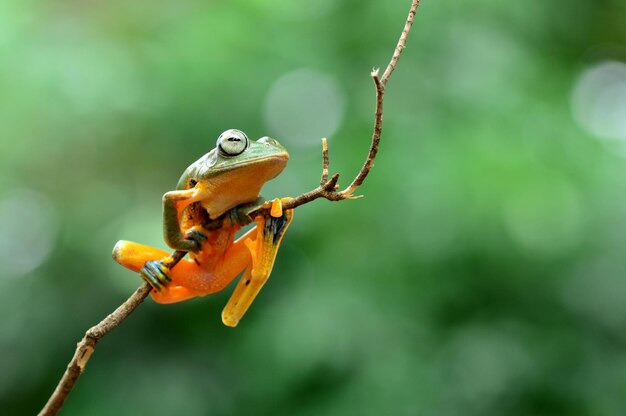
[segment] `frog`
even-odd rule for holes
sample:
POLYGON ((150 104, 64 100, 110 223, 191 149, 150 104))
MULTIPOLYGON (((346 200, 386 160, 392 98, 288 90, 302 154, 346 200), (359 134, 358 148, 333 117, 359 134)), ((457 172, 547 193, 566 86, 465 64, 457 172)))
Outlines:
POLYGON ((177 252, 186 252, 188 256, 176 262, 173 256, 164 250, 125 240, 118 241, 113 248, 112 258, 124 267, 138 273, 142 279, 150 285, 150 295, 157 303, 168 304, 216 293, 226 288, 237 276, 241 277, 222 313, 222 321, 226 326, 236 327, 269 277, 284 235, 293 218, 293 209, 282 209, 283 203, 291 198, 278 198, 266 203, 260 195, 261 186, 279 175, 285 168, 289 159, 288 151, 276 140, 266 136, 253 141, 241 130, 229 129, 219 135, 215 147, 189 166, 181 176, 175 189, 163 195, 163 232, 165 243, 177 252), (253 227, 238 238, 235 237, 242 227, 254 223, 253 227))

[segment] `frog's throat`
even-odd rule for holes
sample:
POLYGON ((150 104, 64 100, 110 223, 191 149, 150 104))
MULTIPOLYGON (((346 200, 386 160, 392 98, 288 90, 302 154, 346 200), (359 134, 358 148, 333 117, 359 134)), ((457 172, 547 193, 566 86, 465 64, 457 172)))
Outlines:
POLYGON ((201 202, 202 207, 207 211, 211 219, 215 219, 227 211, 241 204, 252 202, 257 198, 263 185, 268 181, 276 177, 284 168, 287 162, 287 158, 278 158, 274 157, 265 159, 256 163, 248 164, 244 166, 240 166, 236 169, 230 169, 222 172, 206 181, 204 185, 210 193, 211 197, 201 202))

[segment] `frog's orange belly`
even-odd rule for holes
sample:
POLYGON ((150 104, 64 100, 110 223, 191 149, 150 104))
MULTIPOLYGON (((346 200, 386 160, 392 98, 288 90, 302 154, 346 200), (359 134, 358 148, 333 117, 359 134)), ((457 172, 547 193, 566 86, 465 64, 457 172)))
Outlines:
POLYGON ((232 281, 233 277, 226 275, 220 271, 205 267, 204 265, 197 263, 193 260, 189 260, 180 263, 172 269, 172 281, 170 285, 174 287, 181 286, 186 288, 197 296, 203 296, 217 292, 223 289, 232 281))

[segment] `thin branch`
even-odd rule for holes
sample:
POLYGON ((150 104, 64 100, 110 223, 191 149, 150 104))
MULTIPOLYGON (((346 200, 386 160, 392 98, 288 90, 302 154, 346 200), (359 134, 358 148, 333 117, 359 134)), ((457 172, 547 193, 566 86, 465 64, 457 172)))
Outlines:
MULTIPOLYGON (((327 172, 328 166, 328 152, 326 140, 322 138, 323 156, 323 164, 322 183, 316 188, 297 197, 283 203, 283 209, 291 209, 310 202, 319 198, 324 198, 331 201, 360 198, 353 194, 367 177, 374 163, 378 150, 382 131, 384 98, 386 85, 398 62, 406 44, 420 0, 413 0, 402 32, 393 53, 392 57, 383 74, 382 78, 379 78, 379 69, 374 69, 371 74, 376 90, 376 102, 373 133, 368 155, 362 167, 350 185, 341 191, 336 190, 338 174, 333 175, 330 180, 324 181, 328 176, 327 172)), ((249 215, 264 215, 264 209, 259 209, 249 215)))
POLYGON ((381 81, 384 87, 387 82, 395 68, 399 60, 402 53, 406 46, 406 42, 413 23, 420 0, 413 0, 406 22, 396 47, 393 54, 390 62, 384 72, 381 81))
POLYGON ((149 284, 145 283, 139 288, 122 304, 118 308, 99 323, 88 330, 78 344, 74 355, 56 388, 46 404, 40 412, 38 416, 51 416, 57 414, 67 397, 74 387, 75 383, 82 373, 99 340, 122 323, 143 301, 150 292, 151 288, 149 284))
MULTIPOLYGON (((383 119, 383 105, 386 84, 395 68, 404 49, 420 0, 413 0, 405 25, 393 53, 392 57, 380 79, 378 69, 374 69, 371 74, 376 90, 376 102, 373 133, 368 155, 362 167, 349 186, 338 192, 339 173, 334 174, 329 180, 329 163, 328 148, 326 139, 322 139, 322 172, 320 185, 316 188, 297 197, 283 203, 283 209, 292 209, 320 198, 335 201, 358 198, 354 193, 367 177, 373 165, 378 151, 382 129, 383 119)), ((122 323, 141 303, 150 292, 151 288, 146 282, 130 297, 112 313, 96 325, 88 330, 77 346, 75 353, 59 383, 47 403, 41 411, 38 416, 51 416, 56 415, 82 373, 99 340, 122 323)), ((187 253, 183 251, 176 251, 164 262, 172 269, 187 253)), ((268 215, 265 207, 248 214, 252 217, 258 215, 268 215)))
POLYGON ((348 198, 352 196, 354 191, 361 185, 369 173, 377 154, 380 141, 380 137, 382 132, 384 96, 385 92, 385 86, 379 79, 379 69, 375 69, 371 72, 371 76, 375 84, 376 90, 376 104, 374 129, 372 139, 368 156, 363 166, 349 187, 339 193, 347 197, 348 198))

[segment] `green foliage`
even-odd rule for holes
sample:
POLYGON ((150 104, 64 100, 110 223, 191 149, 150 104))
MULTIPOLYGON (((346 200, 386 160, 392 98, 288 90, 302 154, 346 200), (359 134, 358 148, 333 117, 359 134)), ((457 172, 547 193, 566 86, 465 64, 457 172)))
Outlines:
MULTIPOLYGON (((365 199, 335 203, 320 200, 298 209, 269 282, 237 329, 223 327, 219 314, 230 292, 167 307, 148 300, 128 321, 102 341, 63 410, 64 415, 152 414, 253 415, 620 415, 626 407, 626 183, 625 142, 602 140, 577 119, 571 100, 584 71, 604 61, 626 61, 626 10, 622 1, 482 2, 423 1, 405 54, 388 85, 382 143, 376 165, 362 189, 365 199)), ((374 99, 370 68, 387 64, 405 18, 410 1, 364 2, 354 0, 306 2, 248 0, 156 3, 151 1, 73 2, 3 0, 0 4, 0 225, 0 408, 3 414, 34 414, 46 401, 84 331, 112 310, 140 284, 139 278, 111 261, 110 252, 118 238, 164 247, 161 236, 161 194, 173 188, 184 168, 212 147, 220 131, 239 127, 251 137, 273 136, 290 150, 292 158, 284 174, 264 189, 265 197, 297 195, 314 187, 320 175, 320 137, 329 136, 331 168, 347 184, 364 159, 371 134, 374 99)))

